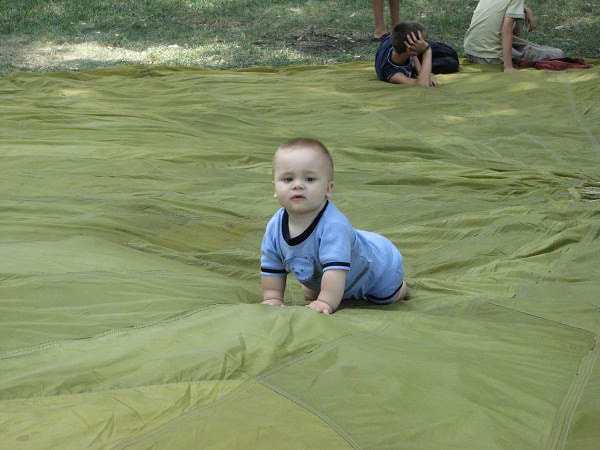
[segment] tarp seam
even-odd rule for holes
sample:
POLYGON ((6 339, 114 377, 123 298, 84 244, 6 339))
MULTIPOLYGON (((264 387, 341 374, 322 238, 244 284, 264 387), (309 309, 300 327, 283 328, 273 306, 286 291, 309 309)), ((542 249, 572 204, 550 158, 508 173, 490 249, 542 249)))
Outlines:
POLYGON ((260 384, 299 406, 320 419, 327 424, 341 437, 350 445, 357 450, 363 448, 339 425, 332 419, 315 408, 309 405, 283 389, 268 382, 265 378, 284 369, 311 358, 336 346, 342 341, 351 341, 379 334, 390 326, 392 322, 386 322, 374 330, 356 335, 345 336, 335 340, 307 354, 289 361, 267 372, 256 377, 256 381, 260 384))
POLYGON ((330 426, 336 433, 355 449, 362 450, 362 448, 344 429, 328 416, 320 412, 320 411, 278 387, 264 380, 260 380, 259 383, 279 395, 294 403, 308 412, 314 415, 330 426))
POLYGON ((565 448, 570 429, 577 409, 586 387, 591 377, 594 367, 600 356, 600 336, 596 336, 595 345, 582 359, 574 378, 564 399, 557 412, 549 438, 546 447, 549 450, 559 450, 565 448))
POLYGON ((223 305, 217 304, 213 304, 191 311, 185 312, 166 318, 142 324, 119 328, 114 328, 95 335, 83 338, 67 339, 43 343, 34 346, 0 352, 0 360, 23 356, 61 346, 72 342, 91 341, 104 338, 110 336, 117 336, 141 329, 151 328, 155 326, 167 324, 190 317, 198 313, 215 308, 223 305))

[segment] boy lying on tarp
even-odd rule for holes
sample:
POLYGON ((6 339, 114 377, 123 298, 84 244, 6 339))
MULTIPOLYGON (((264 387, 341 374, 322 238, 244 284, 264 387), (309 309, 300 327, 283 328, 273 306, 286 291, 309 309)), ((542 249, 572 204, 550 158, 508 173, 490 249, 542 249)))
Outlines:
POLYGON ((375 58, 375 70, 379 79, 390 83, 427 86, 438 86, 438 82, 432 78, 432 74, 438 74, 453 73, 459 71, 459 61, 457 51, 446 44, 440 42, 425 40, 425 29, 423 25, 417 22, 400 22, 394 26, 392 34, 379 45, 375 58))
POLYGON ((319 140, 296 138, 285 142, 278 148, 273 159, 273 177, 274 195, 282 206, 268 223, 261 247, 261 279, 263 291, 263 304, 283 306, 287 273, 291 272, 302 285, 302 292, 310 308, 320 313, 331 314, 337 309, 343 299, 366 299, 371 302, 384 305, 394 303, 405 298, 407 292, 402 262, 403 256, 388 239, 375 233, 354 229, 346 217, 329 201, 334 185, 333 177, 334 169, 331 154, 319 140))

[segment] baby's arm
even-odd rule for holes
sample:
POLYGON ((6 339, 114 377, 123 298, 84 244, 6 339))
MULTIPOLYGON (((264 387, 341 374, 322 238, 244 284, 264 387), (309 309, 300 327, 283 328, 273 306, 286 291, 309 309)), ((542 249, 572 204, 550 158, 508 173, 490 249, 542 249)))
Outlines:
POLYGON ((286 282, 286 277, 282 276, 266 276, 261 276, 261 281, 263 292, 263 304, 274 306, 282 306, 284 305, 283 301, 286 282))
POLYGON ((321 289, 317 299, 311 302, 308 306, 312 309, 320 313, 329 314, 333 313, 339 306, 342 300, 345 288, 345 284, 347 275, 347 271, 343 270, 329 270, 324 272, 321 282, 321 289))

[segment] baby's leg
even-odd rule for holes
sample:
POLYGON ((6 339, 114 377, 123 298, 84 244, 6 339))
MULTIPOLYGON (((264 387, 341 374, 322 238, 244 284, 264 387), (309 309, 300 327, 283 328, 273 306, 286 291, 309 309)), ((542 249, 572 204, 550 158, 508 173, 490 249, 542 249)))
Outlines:
POLYGON ((302 293, 306 301, 309 302, 316 300, 318 296, 318 292, 316 292, 309 288, 303 285, 302 286, 302 293))
POLYGON ((406 299, 407 291, 407 286, 406 281, 404 281, 401 287, 396 294, 392 299, 391 303, 395 303, 401 300, 408 300, 406 299))

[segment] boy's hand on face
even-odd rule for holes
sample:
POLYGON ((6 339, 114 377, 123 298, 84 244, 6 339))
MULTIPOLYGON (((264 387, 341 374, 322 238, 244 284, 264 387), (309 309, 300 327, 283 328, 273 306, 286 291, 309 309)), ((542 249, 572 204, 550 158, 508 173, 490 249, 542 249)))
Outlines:
POLYGON ((327 303, 317 299, 309 303, 307 306, 315 311, 316 311, 323 314, 332 314, 333 312, 333 307, 327 303))
POLYGON ((404 43, 408 52, 411 56, 416 56, 421 54, 429 48, 429 44, 425 41, 423 35, 421 31, 408 33, 404 42, 404 43))

